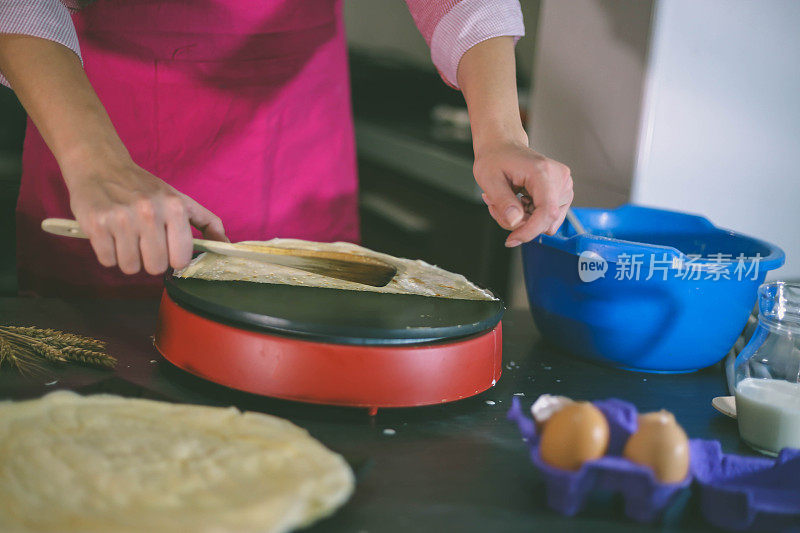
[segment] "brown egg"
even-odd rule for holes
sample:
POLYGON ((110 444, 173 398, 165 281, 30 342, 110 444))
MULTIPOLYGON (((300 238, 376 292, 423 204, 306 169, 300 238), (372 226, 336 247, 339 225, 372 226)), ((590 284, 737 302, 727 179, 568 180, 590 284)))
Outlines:
POLYGON ((556 396, 548 394, 541 394, 531 406, 531 413, 537 427, 541 430, 549 418, 556 412, 560 410, 564 407, 574 402, 571 398, 560 396, 556 396))
POLYGON ((551 415, 544 425, 540 442, 540 455, 543 461, 555 467, 573 471, 580 469, 584 462, 596 459, 605 454, 609 440, 609 428, 608 423, 601 411, 588 402, 574 402, 566 405, 551 415))
POLYGON ((676 421, 672 413, 663 410, 638 416, 638 429, 627 441, 623 453, 624 457, 636 463, 652 468, 657 479, 665 483, 672 483, 679 482, 685 479, 688 473, 689 465, 689 452, 688 439, 686 433, 676 421))

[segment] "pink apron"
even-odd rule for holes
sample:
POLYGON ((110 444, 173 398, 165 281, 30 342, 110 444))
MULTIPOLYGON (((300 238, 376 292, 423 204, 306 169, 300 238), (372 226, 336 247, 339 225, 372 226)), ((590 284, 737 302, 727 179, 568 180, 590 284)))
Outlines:
MULTIPOLYGON (((340 0, 155 0, 100 0, 75 16, 86 72, 135 162, 221 216, 231 241, 291 237, 321 241, 358 241, 356 168, 344 31, 340 0)), ((22 183, 17 210, 18 259, 20 292, 29 294, 71 296, 145 297, 158 295, 162 279, 144 274, 125 276, 116 268, 106 269, 97 262, 88 242, 48 236, 39 229, 42 218, 71 216, 67 191, 56 163, 34 126, 29 123, 24 146, 22 183)))

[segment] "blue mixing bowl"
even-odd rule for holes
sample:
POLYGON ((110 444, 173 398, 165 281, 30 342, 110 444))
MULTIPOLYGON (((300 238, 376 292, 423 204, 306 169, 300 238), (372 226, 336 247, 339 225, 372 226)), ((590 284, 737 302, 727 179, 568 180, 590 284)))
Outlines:
POLYGON ((589 234, 578 235, 566 221, 554 236, 543 235, 523 246, 522 251, 526 286, 532 314, 543 337, 558 348, 577 356, 632 370, 652 372, 689 372, 714 364, 726 355, 740 334, 756 301, 757 289, 769 271, 781 266, 785 259, 783 251, 775 245, 716 227, 703 217, 664 210, 627 205, 612 210, 577 208, 573 210, 589 234))

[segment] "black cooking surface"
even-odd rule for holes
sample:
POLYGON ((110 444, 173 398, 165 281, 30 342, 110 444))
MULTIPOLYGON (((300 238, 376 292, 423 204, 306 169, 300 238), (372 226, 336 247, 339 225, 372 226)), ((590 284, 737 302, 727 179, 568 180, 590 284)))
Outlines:
POLYGON ((287 285, 232 281, 214 281, 186 278, 178 278, 168 275, 165 282, 168 293, 179 305, 208 317, 239 326, 333 343, 367 345, 410 344, 454 339, 487 331, 497 325, 503 315, 504 307, 501 301, 466 300, 287 285))

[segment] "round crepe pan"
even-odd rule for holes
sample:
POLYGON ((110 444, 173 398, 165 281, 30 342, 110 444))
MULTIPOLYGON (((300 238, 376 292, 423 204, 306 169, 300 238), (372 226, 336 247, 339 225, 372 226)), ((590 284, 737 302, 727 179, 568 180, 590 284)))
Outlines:
POLYGON ((273 397, 315 403, 367 407, 374 414, 379 407, 402 407, 445 403, 477 394, 493 386, 502 374, 502 332, 500 320, 505 309, 500 301, 474 301, 296 286, 174 278, 168 274, 154 344, 171 363, 198 376, 232 388, 273 397))

